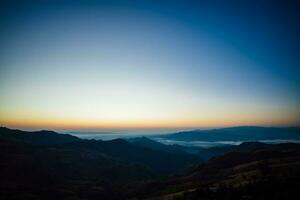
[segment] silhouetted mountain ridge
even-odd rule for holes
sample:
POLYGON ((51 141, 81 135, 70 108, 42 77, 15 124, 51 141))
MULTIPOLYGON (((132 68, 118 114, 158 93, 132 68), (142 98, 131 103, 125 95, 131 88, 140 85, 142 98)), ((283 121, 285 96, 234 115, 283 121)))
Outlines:
POLYGON ((221 156, 227 153, 232 152, 249 152, 262 149, 273 151, 282 151, 286 149, 291 149, 295 148, 296 149, 300 148, 300 144, 294 143, 290 143, 272 144, 268 144, 260 142, 244 142, 239 145, 233 145, 221 147, 212 147, 207 149, 205 148, 199 148, 197 155, 203 159, 203 160, 207 160, 213 157, 221 156))
POLYGON ((61 144, 79 141, 80 139, 74 136, 67 134, 60 134, 53 131, 44 130, 38 131, 28 132, 30 131, 25 131, 10 129, 4 127, 0 127, 0 138, 4 138, 14 140, 31 144, 40 145, 46 145, 61 144))
POLYGON ((174 154, 176 154, 190 156, 190 153, 182 149, 177 145, 166 145, 148 138, 143 136, 144 137, 139 137, 127 139, 127 141, 135 145, 136 145, 148 148, 155 150, 159 150, 174 154))
POLYGON ((141 164, 147 166, 157 173, 172 173, 199 162, 201 160, 195 156, 186 154, 187 155, 178 155, 156 149, 156 150, 132 144, 122 139, 116 139, 108 141, 94 140, 85 140, 69 135, 49 131, 27 132, 17 130, 13 130, 5 128, 0 128, 0 139, 2 139, 34 145, 46 145, 52 148, 56 148, 60 150, 66 150, 71 151, 75 150, 88 151, 93 151, 112 158, 122 160, 125 162, 141 164))
POLYGON ((0 186, 0 199, 113 199, 117 200, 130 199, 177 199, 189 200, 198 199, 216 200, 233 199, 273 199, 283 195, 286 199, 292 199, 298 191, 297 184, 300 178, 300 144, 287 143, 281 144, 267 144, 259 142, 246 142, 236 146, 215 147, 206 149, 193 147, 192 152, 198 151, 197 156, 189 154, 189 149, 176 145, 165 145, 145 137, 130 139, 129 142, 122 139, 116 139, 108 141, 96 140, 86 140, 71 136, 48 131, 28 132, 0 128, 0 161, 0 175, 1 179, 0 186), (204 157, 205 154, 208 161, 204 163, 199 162, 199 157, 204 157), (190 166, 192 167, 179 174, 174 173, 190 166))
POLYGON ((160 136, 166 139, 174 140, 187 141, 208 141, 212 142, 219 141, 245 141, 268 140, 274 140, 278 139, 283 140, 293 139, 300 140, 300 128, 298 127, 281 128, 273 127, 267 127, 246 126, 236 127, 225 128, 206 130, 198 130, 186 131, 170 134, 160 136))

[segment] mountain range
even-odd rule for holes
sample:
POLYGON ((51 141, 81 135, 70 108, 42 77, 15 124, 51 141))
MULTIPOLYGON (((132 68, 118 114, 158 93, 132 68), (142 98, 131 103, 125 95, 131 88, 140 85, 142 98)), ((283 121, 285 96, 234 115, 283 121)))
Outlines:
POLYGON ((185 200, 200 199, 243 199, 246 195, 248 199, 281 199, 273 196, 269 184, 275 184, 274 188, 282 188, 274 193, 278 196, 285 195, 286 199, 292 199, 292 195, 298 190, 297 183, 300 177, 300 144, 291 143, 275 144, 267 144, 259 142, 246 142, 236 146, 228 146, 208 148, 190 147, 175 145, 166 145, 145 137, 130 138, 126 140, 122 139, 117 139, 106 141, 81 139, 71 135, 58 133, 51 131, 41 131, 31 132, 11 129, 2 127, 0 131, 0 178, 0 199, 109 199, 119 200, 124 199, 181 199, 185 200))
POLYGON ((247 141, 270 140, 300 140, 300 127, 289 127, 285 128, 271 127, 266 127, 244 126, 236 127, 205 130, 197 130, 185 131, 174 133, 159 136, 162 138, 171 140, 188 141, 207 141, 211 142, 220 141, 247 141))

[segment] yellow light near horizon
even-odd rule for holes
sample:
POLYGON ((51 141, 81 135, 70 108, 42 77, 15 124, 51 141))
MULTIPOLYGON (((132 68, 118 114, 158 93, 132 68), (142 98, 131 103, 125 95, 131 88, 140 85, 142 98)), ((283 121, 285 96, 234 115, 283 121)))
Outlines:
POLYGON ((16 128, 48 129, 107 129, 111 128, 116 129, 127 129, 131 128, 140 129, 172 128, 176 129, 189 128, 202 128, 225 127, 232 126, 251 125, 284 126, 299 124, 299 119, 295 117, 294 118, 278 116, 277 118, 270 118, 268 119, 263 116, 245 116, 233 114, 228 114, 221 116, 200 117, 196 118, 191 117, 166 119, 134 119, 106 120, 89 119, 71 118, 64 118, 56 117, 52 118, 46 117, 35 118, 30 116, 24 117, 20 117, 6 118, 2 116, 0 118, 1 125, 4 126, 16 128))

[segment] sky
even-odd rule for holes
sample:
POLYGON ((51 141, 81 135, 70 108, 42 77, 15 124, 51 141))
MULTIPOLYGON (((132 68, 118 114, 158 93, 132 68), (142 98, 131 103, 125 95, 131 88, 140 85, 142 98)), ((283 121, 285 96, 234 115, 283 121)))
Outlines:
POLYGON ((0 18, 0 125, 16 128, 31 129, 76 130, 133 130, 148 129, 159 130, 205 128, 249 125, 272 126, 298 126, 300 122, 300 100, 299 23, 299 5, 290 1, 275 2, 261 1, 144 1, 41 1, 1 1, 0 18))

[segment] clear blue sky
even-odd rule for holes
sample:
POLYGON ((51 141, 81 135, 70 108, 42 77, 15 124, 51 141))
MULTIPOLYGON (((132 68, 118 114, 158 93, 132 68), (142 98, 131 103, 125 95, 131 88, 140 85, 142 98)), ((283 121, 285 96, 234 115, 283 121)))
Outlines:
POLYGON ((180 1, 88 1, 10 1, 1 3, 0 26, 0 62, 0 123, 5 126, 24 128, 84 129, 131 128, 193 128, 244 125, 300 125, 300 99, 299 30, 299 6, 295 3, 284 1, 275 3, 264 1, 180 1))

